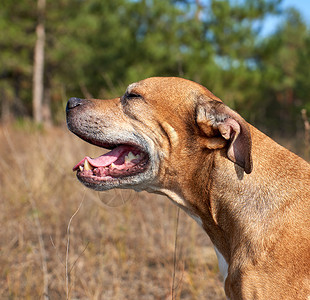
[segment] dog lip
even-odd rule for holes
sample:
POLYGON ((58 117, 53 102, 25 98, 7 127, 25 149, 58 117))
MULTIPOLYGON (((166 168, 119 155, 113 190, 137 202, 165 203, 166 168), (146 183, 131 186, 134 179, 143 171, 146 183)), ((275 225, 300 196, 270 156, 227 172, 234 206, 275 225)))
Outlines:
POLYGON ((144 147, 144 143, 143 142, 139 143, 136 141, 134 141, 119 139, 112 142, 110 141, 108 142, 103 139, 105 138, 99 139, 101 138, 96 138, 84 133, 78 132, 74 129, 70 127, 69 126, 69 130, 86 142, 95 146, 98 147, 109 150, 112 150, 117 147, 121 145, 133 147, 134 147, 141 150, 140 151, 149 153, 145 149, 148 147, 144 147))
POLYGON ((148 154, 144 152, 140 152, 139 157, 135 158, 132 153, 128 156, 132 156, 132 160, 126 161, 126 156, 124 162, 122 162, 123 156, 118 157, 115 163, 117 164, 112 163, 107 166, 93 167, 84 169, 83 166, 78 164, 76 176, 83 184, 90 188, 97 190, 104 190, 112 188, 118 186, 123 186, 124 181, 128 185, 130 185, 136 181, 136 178, 141 176, 143 178, 145 173, 149 170, 150 162, 150 158, 148 154))
POLYGON ((110 167, 99 169, 102 167, 91 169, 93 170, 81 171, 79 168, 77 171, 77 175, 79 179, 83 179, 83 181, 90 181, 94 182, 103 183, 106 181, 111 181, 116 180, 118 181, 124 178, 127 178, 139 175, 139 174, 143 173, 147 170, 149 162, 149 158, 145 158, 137 164, 130 167, 117 166, 113 166, 113 168, 108 168, 110 167), (99 173, 103 172, 102 177, 99 173))
POLYGON ((112 150, 96 158, 91 158, 87 156, 86 156, 77 164, 73 167, 73 171, 74 171, 78 170, 81 166, 83 167, 86 161, 93 167, 105 167, 109 166, 121 158, 125 158, 126 161, 126 153, 127 155, 131 153, 131 158, 135 160, 135 155, 134 157, 133 153, 139 154, 146 156, 145 151, 144 151, 139 148, 135 146, 127 145, 119 145, 112 150))
POLYGON ((116 146, 109 152, 96 158, 91 158, 87 156, 74 166, 73 171, 77 171, 76 175, 81 182, 87 186, 96 190, 105 185, 121 186, 124 181, 128 183, 133 182, 140 176, 145 178, 146 175, 140 175, 145 173, 150 169, 151 163, 151 157, 148 151, 140 145, 129 143, 131 144, 121 144, 116 146))
POLYGON ((140 161, 133 161, 133 164, 126 170, 127 164, 121 165, 120 166, 119 161, 114 161, 114 158, 111 159, 111 165, 104 166, 106 161, 104 157, 102 161, 98 160, 99 166, 96 166, 94 162, 85 157, 78 164, 74 166, 73 171, 76 171, 76 175, 80 182, 91 189, 102 191, 118 187, 121 188, 128 188, 136 185, 142 182, 150 181, 150 179, 154 174, 154 157, 151 145, 147 141, 144 136, 136 133, 122 134, 118 136, 107 134, 100 130, 88 130, 84 131, 80 126, 76 126, 76 121, 74 120, 68 119, 68 126, 69 130, 83 140, 95 146, 110 150, 110 152, 117 151, 116 149, 121 146, 122 147, 132 148, 133 155, 142 154, 140 161), (88 160, 90 167, 87 163, 86 170, 84 167, 85 160, 88 160), (113 164, 114 164, 118 167, 114 168, 113 164), (103 170, 105 168, 108 170, 103 170))
POLYGON ((121 144, 126 144, 124 143, 110 143, 102 141, 99 139, 97 139, 86 136, 79 134, 77 134, 74 132, 76 135, 86 142, 98 147, 110 150, 112 150, 117 147, 117 146, 121 144))

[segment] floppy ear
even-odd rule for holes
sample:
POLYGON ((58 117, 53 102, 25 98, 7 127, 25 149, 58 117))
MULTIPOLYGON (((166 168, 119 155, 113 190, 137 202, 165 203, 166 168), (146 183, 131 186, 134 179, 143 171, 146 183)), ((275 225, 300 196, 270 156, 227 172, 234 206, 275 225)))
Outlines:
POLYGON ((225 147, 228 141, 227 157, 232 161, 243 168, 247 174, 251 173, 253 168, 252 164, 251 149, 252 146, 251 137, 249 126, 245 120, 237 113, 221 102, 213 100, 209 100, 197 105, 196 112, 196 120, 199 127, 207 138, 208 142, 206 143, 206 147, 212 149, 217 149, 225 147))

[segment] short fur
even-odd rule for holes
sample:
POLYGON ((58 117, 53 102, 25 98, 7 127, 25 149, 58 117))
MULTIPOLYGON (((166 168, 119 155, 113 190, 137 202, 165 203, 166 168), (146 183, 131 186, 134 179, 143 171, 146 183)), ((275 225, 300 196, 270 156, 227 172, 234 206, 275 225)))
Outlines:
POLYGON ((130 188, 165 194, 200 223, 228 264, 228 273, 225 283, 225 291, 228 299, 292 299, 309 300, 310 294, 310 164, 276 143, 247 122, 201 85, 181 78, 150 78, 129 86, 124 96, 110 100, 82 100, 78 106, 68 103, 67 116, 69 129, 82 138, 97 145, 114 144, 128 142, 135 143, 146 149, 150 156, 150 166, 146 173, 132 178, 125 178, 117 183, 105 183, 100 185, 85 183, 89 187, 101 190, 112 188, 130 188))

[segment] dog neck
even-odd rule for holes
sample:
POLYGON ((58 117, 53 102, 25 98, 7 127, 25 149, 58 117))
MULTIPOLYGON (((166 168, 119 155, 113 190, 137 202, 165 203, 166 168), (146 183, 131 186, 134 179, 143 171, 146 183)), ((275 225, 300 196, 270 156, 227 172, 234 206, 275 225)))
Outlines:
MULTIPOLYGON (((292 205, 291 200, 292 187, 288 195, 285 191, 291 183, 285 181, 281 175, 283 171, 295 173, 298 168, 297 164, 303 165, 308 164, 296 156, 293 163, 286 159, 285 164, 271 170, 267 166, 277 156, 285 154, 284 149, 255 128, 250 129, 255 132, 252 146, 257 149, 253 155, 254 168, 252 173, 248 175, 243 172, 242 168, 234 164, 225 157, 224 151, 215 151, 211 156, 207 157, 204 165, 201 169, 198 177, 191 174, 175 186, 177 188, 161 189, 161 193, 165 194, 176 204, 186 211, 206 231, 217 250, 219 261, 226 261, 230 268, 240 268, 240 264, 245 264, 258 254, 268 242, 269 237, 265 238, 267 232, 273 232, 277 225, 277 220, 283 219, 282 213, 288 205, 292 205), (261 144, 273 149, 272 153, 263 149, 259 150, 261 144), (232 261, 237 266, 231 266, 232 261)), ((227 269, 224 262, 223 273, 224 279, 227 274, 227 269)))

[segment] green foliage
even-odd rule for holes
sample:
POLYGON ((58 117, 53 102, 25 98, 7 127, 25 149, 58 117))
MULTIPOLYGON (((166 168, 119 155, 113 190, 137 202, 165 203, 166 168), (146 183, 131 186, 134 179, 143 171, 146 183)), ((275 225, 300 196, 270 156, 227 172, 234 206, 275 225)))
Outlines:
MULTIPOLYGON (((151 76, 180 76, 194 80, 206 86, 250 121, 263 128, 294 133, 301 126, 298 122, 301 107, 310 109, 308 75, 310 64, 310 37, 309 30, 296 10, 290 9, 282 15, 282 22, 275 33, 265 37, 260 34, 264 18, 281 13, 281 0, 244 0, 240 1, 224 0, 104 0, 58 0, 47 2, 45 16, 46 42, 45 52, 45 93, 50 99, 54 120, 59 120, 59 110, 63 115, 63 108, 67 98, 71 96, 104 98, 122 93, 127 84, 151 76)), ((36 11, 24 0, 13 2, 5 0, 0 13, 0 27, 2 33, 0 37, 1 54, 0 89, 11 102, 22 104, 27 109, 22 111, 30 113, 33 54, 35 39, 36 11)))
POLYGON ((2 95, 1 100, 5 97, 11 98, 14 105, 12 105, 16 113, 25 112, 20 107, 21 98, 26 105, 30 103, 31 96, 29 89, 31 90, 32 56, 33 47, 35 39, 35 15, 32 10, 29 9, 29 4, 25 1, 20 1, 17 6, 14 1, 4 0, 2 3, 0 11, 0 50, 0 91, 2 95))
POLYGON ((261 54, 263 63, 260 70, 263 76, 260 85, 265 98, 261 103, 262 108, 258 117, 265 121, 267 126, 280 131, 293 134, 300 125, 301 127, 300 112, 302 107, 309 103, 309 99, 305 94, 301 97, 299 86, 303 86, 303 91, 308 88, 303 79, 306 75, 305 70, 301 71, 303 64, 309 63, 309 55, 306 59, 305 55, 309 49, 305 43, 309 37, 309 32, 305 25, 302 21, 299 13, 293 9, 289 9, 285 14, 285 19, 280 25, 275 34, 267 38, 263 41, 261 54))

